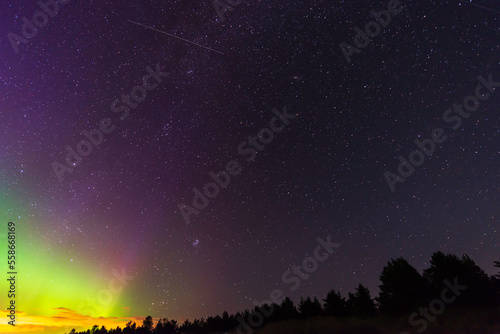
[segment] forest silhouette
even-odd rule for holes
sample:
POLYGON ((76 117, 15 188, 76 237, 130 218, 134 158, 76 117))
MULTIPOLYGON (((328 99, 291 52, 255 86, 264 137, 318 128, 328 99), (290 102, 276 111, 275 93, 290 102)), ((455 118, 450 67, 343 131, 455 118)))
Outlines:
MULTIPOLYGON (((87 334, 145 334, 152 333, 163 334, 186 333, 198 334, 219 333, 236 333, 240 334, 261 333, 371 333, 446 333, 500 333, 500 271, 495 275, 489 276, 467 254, 461 257, 436 251, 431 257, 429 267, 421 274, 403 258, 391 259, 383 269, 380 278, 380 292, 378 297, 372 298, 369 289, 361 284, 345 297, 335 290, 329 291, 321 301, 316 297, 301 298, 297 306, 288 296, 279 303, 265 304, 230 315, 225 310, 221 315, 181 322, 161 318, 155 323, 151 316, 146 317, 141 325, 129 321, 125 328, 108 329, 97 325, 85 331, 77 332, 73 329, 70 333, 87 334)), ((500 259, 492 264, 500 270, 500 259)))

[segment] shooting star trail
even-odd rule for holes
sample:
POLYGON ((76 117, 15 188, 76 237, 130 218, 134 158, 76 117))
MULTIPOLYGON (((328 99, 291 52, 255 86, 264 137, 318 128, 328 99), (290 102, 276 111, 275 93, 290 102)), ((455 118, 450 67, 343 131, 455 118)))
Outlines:
POLYGON ((497 11, 493 9, 479 5, 475 4, 471 2, 467 2, 463 0, 460 0, 458 1, 469 5, 476 6, 476 7, 484 9, 495 13, 500 14, 500 11, 497 11))
POLYGON ((158 32, 175 38, 189 43, 206 49, 220 54, 224 55, 224 53, 202 45, 196 43, 182 38, 177 36, 157 29, 131 20, 126 20, 132 23, 158 32))

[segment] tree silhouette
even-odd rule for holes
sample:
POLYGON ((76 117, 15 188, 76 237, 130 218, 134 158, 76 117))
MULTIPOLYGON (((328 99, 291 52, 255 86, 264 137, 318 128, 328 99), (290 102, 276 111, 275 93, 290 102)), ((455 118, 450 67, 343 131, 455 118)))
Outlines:
MULTIPOLYGON (((500 260, 498 261, 494 261, 494 267, 499 268, 500 271, 500 260)), ((498 279, 500 279, 500 272, 499 270, 498 274, 497 274, 494 276, 498 279)))
POLYGON ((456 281, 461 285, 467 286, 458 299, 454 302, 454 306, 471 306, 478 307, 484 305, 493 305, 496 301, 494 287, 488 276, 469 256, 465 255, 460 258, 455 255, 449 254, 446 255, 441 252, 435 252, 432 256, 430 261, 431 265, 429 268, 424 270, 424 277, 427 278, 433 290, 433 293, 436 297, 447 286, 445 280, 452 283, 456 281))
MULTIPOLYGON (((176 320, 170 320, 170 321, 166 318, 160 318, 153 331, 153 333, 158 334, 173 334, 177 332, 179 328, 176 320)), ((151 321, 152 323, 152 318, 151 321)))
POLYGON ((308 298, 304 300, 302 297, 298 306, 301 317, 305 318, 317 316, 322 315, 322 307, 317 298, 315 297, 312 301, 310 297, 306 297, 308 298))
MULTIPOLYGON (((252 310, 246 310, 231 315, 225 311, 221 315, 211 316, 191 321, 187 319, 180 325, 176 321, 161 317, 153 327, 153 318, 149 315, 143 320, 142 325, 138 327, 135 322, 129 321, 123 331, 120 327, 108 330, 103 326, 94 325, 91 329, 77 333, 73 328, 70 334, 214 334, 238 331, 241 318, 247 320, 252 313, 258 312, 264 315, 262 326, 272 323, 296 319, 300 322, 309 319, 321 316, 345 317, 352 316, 356 319, 379 314, 390 316, 409 315, 424 309, 433 300, 440 298, 445 287, 451 290, 450 285, 444 284, 447 279, 452 285, 458 280, 458 284, 467 286, 449 307, 459 305, 466 310, 475 311, 490 308, 494 310, 495 305, 500 306, 500 273, 490 277, 468 256, 464 254, 461 258, 454 255, 435 251, 430 260, 430 265, 422 275, 403 258, 391 259, 383 269, 380 278, 380 293, 377 299, 380 307, 377 308, 368 288, 359 283, 355 291, 348 293, 348 301, 334 290, 328 291, 322 306, 316 297, 301 298, 297 309, 292 300, 286 296, 280 304, 274 303, 270 305, 255 306, 252 310)), ((500 268, 500 261, 494 261, 494 268, 500 268)))
POLYGON ((94 333, 98 334, 106 334, 108 332, 105 326, 104 325, 94 333))
MULTIPOLYGON (((496 300, 496 305, 499 306, 500 306, 500 270, 499 272, 499 273, 491 277, 491 284, 493 285, 494 293, 494 297, 496 300)), ((498 268, 500 269, 500 261, 494 261, 494 267, 498 268)))
POLYGON ((379 287, 380 293, 377 300, 380 305, 382 312, 395 315, 400 314, 404 314, 414 310, 421 305, 427 300, 428 290, 427 285, 424 279, 415 268, 410 265, 404 258, 399 258, 395 260, 391 259, 383 269, 380 279, 382 283, 379 287))
POLYGON ((153 328, 153 321, 151 316, 147 316, 143 322, 143 326, 144 330, 148 332, 152 332, 153 328))
POLYGON ((135 333, 136 329, 136 323, 131 321, 129 321, 126 325, 126 326, 123 331, 123 334, 131 334, 135 333))
POLYGON ((340 317, 344 317, 350 315, 350 310, 348 309, 347 302, 340 294, 340 292, 336 292, 333 290, 331 290, 323 301, 324 301, 324 311, 325 315, 340 317))
POLYGON ((286 297, 282 302, 280 306, 280 307, 282 314, 282 320, 285 320, 298 318, 298 312, 292 300, 288 297, 286 297))
POLYGON ((190 333, 192 330, 192 324, 187 318, 179 328, 181 332, 188 333, 190 333))
POLYGON ((365 287, 360 283, 356 289, 355 293, 349 293, 349 297, 348 304, 351 310, 352 315, 360 317, 374 316, 377 313, 374 301, 371 297, 369 289, 365 287))

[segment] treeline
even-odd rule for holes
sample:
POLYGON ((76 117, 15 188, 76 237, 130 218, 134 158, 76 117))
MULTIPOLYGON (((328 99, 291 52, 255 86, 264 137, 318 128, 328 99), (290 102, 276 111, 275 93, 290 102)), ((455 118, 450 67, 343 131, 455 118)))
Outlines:
MULTIPOLYGON (((365 318, 381 315, 395 317, 417 315, 416 311, 423 308, 436 309, 444 307, 448 309, 457 308, 473 310, 500 307, 500 272, 494 276, 488 276, 467 254, 461 257, 436 251, 431 257, 430 266, 421 274, 403 258, 393 259, 384 267, 380 277, 381 283, 379 297, 372 298, 369 289, 360 284, 344 298, 338 291, 331 290, 321 302, 316 297, 301 299, 296 307, 288 296, 279 303, 266 304, 231 315, 224 311, 221 315, 198 319, 181 323, 163 318, 155 324, 149 315, 140 326, 130 321, 125 328, 107 329, 103 326, 99 328, 96 324, 91 330, 77 332, 73 329, 70 333, 87 334, 144 334, 155 333, 159 334, 228 332, 237 329, 242 333, 250 333, 255 329, 264 325, 293 319, 305 319, 313 317, 328 316, 343 318, 352 317, 365 318)), ((494 266, 500 269, 500 261, 494 261, 494 266)))

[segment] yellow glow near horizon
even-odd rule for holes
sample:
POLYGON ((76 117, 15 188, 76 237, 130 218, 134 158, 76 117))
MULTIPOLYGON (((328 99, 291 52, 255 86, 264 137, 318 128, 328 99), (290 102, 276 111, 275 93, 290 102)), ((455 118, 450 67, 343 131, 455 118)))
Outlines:
MULTIPOLYGON (((0 333, 10 333, 39 334, 43 333, 58 334, 62 334, 69 333, 73 327, 78 331, 87 329, 97 324, 100 327, 104 325, 107 329, 119 327, 124 328, 127 322, 132 321, 140 325, 145 318, 139 317, 118 318, 116 317, 92 317, 79 314, 69 309, 63 308, 51 310, 52 316, 30 316, 23 312, 19 312, 19 323, 14 327, 8 325, 3 322, 0 325, 0 333)), ((7 311, 0 311, 0 315, 3 319, 7 319, 7 311)))
MULTIPOLYGON (((0 235, 7 236, 7 223, 12 220, 16 225, 16 280, 15 285, 16 327, 8 325, 7 308, 10 302, 7 294, 9 283, 6 278, 1 279, 0 288, 1 294, 0 298, 1 308, 0 314, 3 319, 0 323, 0 333, 53 333, 60 334, 69 332, 71 328, 84 329, 95 324, 109 328, 123 325, 130 320, 136 321, 139 319, 129 318, 125 320, 116 317, 128 316, 128 311, 121 302, 125 289, 110 292, 109 284, 113 276, 111 267, 105 274, 95 269, 95 265, 83 259, 72 259, 67 256, 67 244, 50 246, 38 235, 33 227, 41 223, 28 218, 25 207, 14 201, 0 197, 0 235)), ((7 265, 7 237, 0 237, 0 269, 6 276, 9 271, 7 265)))

